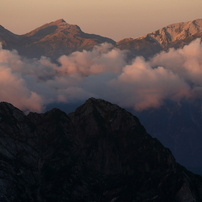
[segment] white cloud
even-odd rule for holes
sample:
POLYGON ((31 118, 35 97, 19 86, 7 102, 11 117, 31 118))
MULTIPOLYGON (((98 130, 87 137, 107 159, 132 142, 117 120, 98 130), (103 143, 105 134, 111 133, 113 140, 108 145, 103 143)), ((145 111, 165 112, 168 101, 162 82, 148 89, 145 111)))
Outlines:
POLYGON ((152 68, 149 63, 145 61, 142 57, 137 57, 132 64, 133 65, 128 65, 124 67, 122 74, 115 79, 110 82, 113 87, 119 89, 117 93, 125 95, 119 99, 119 103, 124 106, 129 107, 133 106, 135 109, 140 110, 144 109, 148 107, 157 107, 161 105, 164 99, 180 100, 180 98, 189 96, 190 89, 183 79, 181 79, 178 75, 173 73, 173 72, 162 67, 152 68))
POLYGON ((21 77, 18 73, 13 73, 10 67, 8 66, 4 63, 0 63, 0 87, 1 85, 0 92, 0 97, 1 101, 4 101, 9 102, 13 104, 17 107, 25 111, 27 110, 31 111, 35 111, 39 112, 43 110, 43 101, 42 97, 35 92, 32 91, 26 87, 26 82, 21 77))
POLYGON ((191 82, 196 85, 202 85, 202 79, 201 81, 202 75, 202 49, 201 40, 197 39, 191 43, 183 48, 184 49, 180 49, 174 50, 176 49, 171 49, 167 52, 162 52, 154 57, 151 61, 151 65, 156 66, 160 65, 167 69, 169 69, 180 76, 181 77, 185 80, 189 82, 191 82))
POLYGON ((169 99, 178 101, 183 98, 188 98, 196 95, 202 96, 200 92, 202 88, 202 47, 199 40, 196 40, 189 45, 177 50, 171 49, 167 52, 162 52, 147 62, 143 57, 137 57, 131 64, 127 64, 125 57, 125 52, 114 48, 110 45, 105 43, 96 47, 91 51, 75 52, 68 56, 61 56, 58 61, 60 65, 52 63, 48 58, 43 57, 39 60, 35 59, 22 59, 16 51, 11 51, 0 49, 0 101, 6 101, 11 103, 23 110, 38 111, 42 111, 47 104, 57 102, 61 102, 65 103, 77 101, 83 101, 90 97, 102 98, 125 107, 131 107, 140 110, 150 107, 157 107, 163 104, 164 100, 169 99))

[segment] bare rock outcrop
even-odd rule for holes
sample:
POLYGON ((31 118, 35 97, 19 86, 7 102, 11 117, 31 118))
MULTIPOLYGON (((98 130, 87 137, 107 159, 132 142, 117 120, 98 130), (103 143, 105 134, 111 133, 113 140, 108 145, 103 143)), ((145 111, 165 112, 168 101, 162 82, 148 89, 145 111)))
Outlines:
POLYGON ((142 55, 146 57, 150 57, 163 50, 167 50, 172 47, 177 48, 181 48, 185 45, 189 44, 192 41, 197 38, 202 38, 202 19, 198 19, 192 21, 172 24, 155 31, 142 36, 137 38, 127 38, 117 42, 117 47, 124 50, 124 49, 128 49, 132 51, 133 55, 133 56, 138 55, 142 55))

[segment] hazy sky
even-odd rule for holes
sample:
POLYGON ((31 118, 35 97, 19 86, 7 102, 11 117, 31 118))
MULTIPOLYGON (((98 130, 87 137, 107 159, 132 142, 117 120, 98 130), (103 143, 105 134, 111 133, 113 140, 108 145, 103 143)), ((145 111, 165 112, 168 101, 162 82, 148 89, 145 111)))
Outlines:
POLYGON ((97 34, 111 38, 115 40, 118 40, 129 37, 137 37, 156 30, 170 24, 178 22, 189 21, 200 18, 202 18, 202 0, 125 0, 0 0, 1 4, 0 11, 0 24, 14 33, 19 34, 23 34, 28 32, 35 28, 52 21, 63 18, 67 23, 79 25, 84 32, 97 34))

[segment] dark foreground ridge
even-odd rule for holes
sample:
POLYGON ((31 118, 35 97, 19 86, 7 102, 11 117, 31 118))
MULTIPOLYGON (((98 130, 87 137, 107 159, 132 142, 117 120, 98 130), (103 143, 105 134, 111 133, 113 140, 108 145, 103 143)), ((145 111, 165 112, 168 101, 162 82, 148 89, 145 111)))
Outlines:
POLYGON ((0 169, 0 201, 5 202, 62 202, 67 201, 74 202, 133 202, 131 201, 140 202, 148 201, 161 202, 197 202, 202 201, 202 178, 188 171, 183 167, 176 163, 174 158, 169 149, 165 148, 158 140, 151 137, 146 131, 137 118, 122 108, 100 99, 90 98, 73 113, 68 115, 58 109, 54 109, 44 114, 31 113, 26 116, 21 111, 10 104, 4 102, 0 104, 0 154, 1 158, 0 169))

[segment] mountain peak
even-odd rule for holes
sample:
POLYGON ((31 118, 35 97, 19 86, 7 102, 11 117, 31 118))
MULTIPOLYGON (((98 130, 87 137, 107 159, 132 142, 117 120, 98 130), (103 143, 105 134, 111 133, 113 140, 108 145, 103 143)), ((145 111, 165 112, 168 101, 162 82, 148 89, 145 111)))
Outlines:
POLYGON ((141 36, 137 38, 127 38, 117 42, 117 47, 124 50, 125 49, 130 49, 132 53, 132 57, 139 55, 141 55, 147 58, 154 56, 155 54, 161 52, 159 51, 167 50, 172 47, 177 48, 181 48, 189 44, 189 43, 197 38, 202 38, 202 19, 197 19, 190 21, 186 22, 174 23, 166 26, 153 32, 151 32, 145 35, 141 36))
POLYGON ((62 24, 62 26, 66 25, 70 25, 63 19, 58 19, 58 20, 45 24, 46 25, 51 26, 52 25, 61 26, 62 24))
POLYGON ((85 112, 84 114, 85 116, 94 111, 103 112, 99 114, 102 116, 104 116, 105 113, 110 111, 113 110, 117 110, 121 107, 116 106, 118 105, 112 104, 104 100, 100 99, 97 99, 92 97, 90 98, 82 105, 76 110, 80 113, 80 111, 85 112))
POLYGON ((75 112, 71 113, 70 116, 74 122, 75 122, 79 121, 77 119, 78 115, 82 120, 84 124, 84 125, 90 122, 91 123, 91 127, 97 125, 93 131, 93 134, 99 127, 102 131, 102 127, 105 127, 106 125, 110 125, 112 130, 116 131, 120 129, 120 121, 123 125, 127 125, 127 127, 136 128, 140 133, 140 130, 142 134, 146 134, 146 130, 145 129, 141 124, 138 118, 134 116, 133 115, 117 105, 104 100, 103 99, 89 98, 84 104, 77 108, 75 112), (98 125, 96 124, 99 123, 98 125))
POLYGON ((56 33, 60 33, 62 32, 68 34, 68 33, 77 34, 81 32, 82 32, 79 26, 71 24, 68 24, 64 19, 60 19, 55 21, 54 21, 43 25, 26 34, 26 36, 30 36, 39 37, 39 39, 40 39, 48 35, 54 34, 56 33))
POLYGON ((56 23, 65 23, 67 22, 63 19, 59 19, 54 22, 56 23))
POLYGON ((202 19, 196 19, 196 20, 185 22, 171 24, 156 31, 148 34, 149 35, 146 35, 151 37, 160 43, 163 47, 167 46, 171 43, 175 43, 175 42, 180 40, 184 40, 190 37, 192 37, 201 33, 202 33, 202 19))

